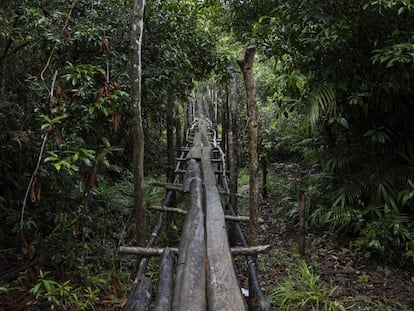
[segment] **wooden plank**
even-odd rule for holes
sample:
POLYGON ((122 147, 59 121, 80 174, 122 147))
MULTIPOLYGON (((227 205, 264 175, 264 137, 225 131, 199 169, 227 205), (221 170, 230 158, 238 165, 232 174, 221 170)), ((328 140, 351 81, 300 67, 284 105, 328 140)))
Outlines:
POLYGON ((196 132, 194 136, 193 142, 193 146, 189 151, 187 155, 187 159, 192 159, 201 160, 201 154, 203 145, 201 141, 201 134, 200 132, 196 132))
MULTIPOLYGON (((120 246, 118 250, 119 253, 133 255, 137 255, 147 257, 161 256, 165 249, 164 248, 160 248, 140 247, 136 247, 120 246)), ((170 251, 174 253, 178 253, 178 248, 170 248, 170 251)))
POLYGON ((198 162, 191 160, 190 163, 194 173, 191 179, 190 190, 191 196, 189 210, 183 227, 177 264, 175 284, 174 297, 172 310, 178 311, 183 310, 206 310, 206 299, 205 292, 206 288, 205 275, 205 242, 204 217, 202 201, 203 193, 201 175, 198 162))
POLYGON ((147 311, 152 293, 152 280, 148 277, 144 277, 141 282, 134 284, 134 289, 132 293, 133 295, 129 297, 127 302, 123 309, 125 311, 147 311))
POLYGON ((160 272, 158 286, 157 294, 154 307, 154 311, 167 311, 171 310, 173 293, 173 273, 174 257, 171 249, 167 247, 164 249, 161 261, 160 268, 160 272))
MULTIPOLYGON (((249 275, 249 280, 258 299, 259 299, 260 305, 262 311, 268 311, 272 310, 270 304, 267 300, 261 289, 257 274, 256 268, 252 256, 247 256, 247 260, 249 275)), ((239 237, 240 241, 246 248, 248 244, 243 232, 242 231, 239 224, 235 222, 235 227, 239 237)), ((230 211, 234 215, 236 215, 235 211, 231 204, 227 200, 227 205, 230 211)))
MULTIPOLYGON (((163 187, 167 190, 172 191, 184 192, 182 184, 174 183, 169 183, 153 182, 152 185, 154 186, 163 187)), ((224 195, 228 195, 228 192, 224 189, 220 188, 219 191, 219 193, 224 195)))
MULTIPOLYGON (((132 247, 120 246, 118 252, 123 254, 134 255, 138 255, 144 257, 154 257, 162 255, 166 248, 159 248, 137 247, 132 247)), ((245 247, 234 247, 230 248, 230 251, 233 256, 237 256, 241 255, 246 256, 255 255, 259 253, 264 253, 268 252, 272 245, 257 245, 259 246, 245 247)), ((170 247, 170 251, 175 254, 179 252, 179 248, 170 247)))
MULTIPOLYGON (((185 172, 185 177, 184 182, 182 187, 184 192, 190 192, 190 188, 193 180, 195 179, 193 178, 200 178, 200 171, 199 166, 195 159, 190 159, 188 162, 187 169, 185 172)), ((201 151, 200 149, 200 153, 201 155, 201 151)))
POLYGON ((182 184, 174 183, 167 183, 157 182, 153 182, 152 185, 154 186, 167 188, 165 189, 171 191, 176 191, 183 192, 183 186, 182 184))
MULTIPOLYGON (((226 174, 230 171, 226 170, 225 172, 222 170, 214 170, 214 173, 217 174, 223 175, 223 173, 227 173, 226 174)), ((175 170, 174 173, 177 174, 185 174, 186 172, 186 170, 175 170)))
MULTIPOLYGON (((149 287, 148 286, 145 275, 149 259, 147 258, 142 258, 137 271, 136 274, 133 288, 128 296, 128 299, 123 309, 124 310, 134 310, 136 303, 136 297, 140 296, 141 294, 146 292, 145 288, 149 287)), ((163 213, 160 213, 156 224, 149 238, 146 246, 151 247, 155 242, 159 232, 162 226, 163 220, 163 213)), ((169 191, 167 194, 163 203, 163 206, 169 206, 172 201, 172 197, 173 192, 169 191)))
POLYGON ((161 212, 169 212, 181 215, 187 215, 187 211, 179 208, 168 207, 158 206, 150 206, 149 209, 161 212))
MULTIPOLYGON (((169 212, 181 215, 186 215, 188 211, 178 208, 169 207, 155 206, 150 206, 149 209, 161 212, 169 212)), ((247 216, 241 216, 225 215, 225 220, 230 221, 245 222, 249 222, 249 217, 247 216)), ((262 218, 258 218, 260 223, 264 223, 264 221, 262 218)))
POLYGON ((243 247, 235 247, 231 248, 231 252, 233 256, 243 255, 244 256, 251 256, 256 255, 259 253, 265 253, 269 251, 271 247, 271 245, 257 245, 259 246, 243 247))
POLYGON ((211 167, 211 147, 205 145, 203 149, 202 158, 202 167, 204 179, 206 211, 206 229, 207 263, 208 279, 207 286, 208 304, 209 310, 232 310, 236 311, 247 310, 236 275, 233 264, 225 226, 224 214, 214 174, 211 167))

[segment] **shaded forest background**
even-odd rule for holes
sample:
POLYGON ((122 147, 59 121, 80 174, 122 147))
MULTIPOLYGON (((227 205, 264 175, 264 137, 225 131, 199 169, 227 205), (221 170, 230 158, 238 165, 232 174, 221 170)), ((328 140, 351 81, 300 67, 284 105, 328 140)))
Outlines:
MULTIPOLYGON (((414 129, 413 125, 414 32, 413 3, 401 0, 301 1, 179 1, 148 1, 145 12, 142 58, 143 63, 142 108, 145 139, 145 199, 148 206, 159 203, 164 193, 151 185, 152 180, 170 179, 175 155, 184 138, 186 105, 195 99, 218 104, 217 122, 222 126, 234 78, 236 78, 237 119, 233 125, 238 146, 238 167, 243 172, 247 154, 246 110, 241 75, 236 64, 246 45, 257 45, 255 69, 257 95, 260 111, 260 156, 270 171, 281 161, 295 161, 305 168, 299 183, 291 186, 304 192, 307 198, 307 224, 309 228, 329 229, 339 236, 349 238, 366 257, 375 257, 385 262, 408 266, 414 261, 414 129)), ((5 272, 0 281, 0 289, 4 296, 16 286, 28 290, 46 305, 76 305, 78 309, 92 309, 101 301, 116 304, 128 289, 127 272, 134 270, 134 259, 121 257, 117 254, 118 245, 134 245, 135 233, 132 204, 132 166, 129 61, 129 26, 132 4, 129 0, 20 1, 1 1, 0 54, 0 242, 0 268, 5 272), (42 280, 49 284, 62 294, 48 292, 42 280), (41 159, 38 171, 34 176, 40 153, 41 159)), ((163 238, 173 244, 179 238, 178 219, 170 219, 163 238)), ((267 192, 279 193, 269 182, 267 192)), ((275 197, 275 205, 285 198, 275 197)), ((150 225, 154 216, 148 213, 150 225)))

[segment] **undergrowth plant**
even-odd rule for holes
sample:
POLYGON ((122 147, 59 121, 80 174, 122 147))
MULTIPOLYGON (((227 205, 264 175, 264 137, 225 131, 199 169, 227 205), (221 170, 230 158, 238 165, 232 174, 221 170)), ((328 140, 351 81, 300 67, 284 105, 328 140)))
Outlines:
POLYGON ((326 311, 345 310, 345 308, 341 302, 333 300, 337 287, 328 287, 320 281, 319 276, 315 274, 311 268, 309 268, 305 261, 301 260, 290 275, 286 279, 282 280, 275 290, 271 293, 270 300, 274 304, 281 310, 322 310, 326 311))
POLYGON ((52 310, 56 307, 70 307, 76 305, 79 300, 77 295, 69 281, 62 283, 57 282, 52 280, 45 277, 50 273, 41 271, 39 273, 39 279, 35 286, 29 291, 35 295, 37 301, 48 304, 52 310))

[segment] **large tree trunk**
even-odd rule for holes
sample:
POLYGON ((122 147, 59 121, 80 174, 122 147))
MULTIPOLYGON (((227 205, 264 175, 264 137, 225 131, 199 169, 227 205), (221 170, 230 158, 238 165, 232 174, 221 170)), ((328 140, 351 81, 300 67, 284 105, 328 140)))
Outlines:
POLYGON ((132 104, 131 110, 132 114, 132 128, 133 150, 134 182, 134 200, 137 230, 136 233, 137 246, 146 246, 146 222, 144 196, 144 135, 142 123, 141 106, 141 79, 142 75, 141 66, 141 53, 143 26, 145 0, 134 0, 130 43, 132 67, 131 78, 132 82, 131 86, 132 90, 131 92, 132 104))
POLYGON ((256 100, 256 94, 253 76, 253 65, 255 50, 255 46, 249 46, 246 51, 244 59, 237 60, 242 71, 246 90, 248 111, 249 117, 248 124, 249 148, 249 189, 250 193, 249 198, 250 223, 249 234, 249 245, 253 246, 257 245, 258 225, 258 201, 259 195, 258 172, 258 110, 256 100))
MULTIPOLYGON (((239 60, 238 63, 242 71, 246 90, 249 119, 248 123, 249 149, 249 215, 250 219, 249 234, 249 246, 257 246, 258 228, 258 206, 259 194, 258 171, 258 109, 256 99, 256 95, 253 74, 253 66, 255 50, 255 46, 249 46, 246 50, 244 58, 239 60)), ((255 302, 254 298, 249 301, 251 309, 255 309, 256 302, 255 302)), ((252 288, 251 283, 249 288, 252 288)))

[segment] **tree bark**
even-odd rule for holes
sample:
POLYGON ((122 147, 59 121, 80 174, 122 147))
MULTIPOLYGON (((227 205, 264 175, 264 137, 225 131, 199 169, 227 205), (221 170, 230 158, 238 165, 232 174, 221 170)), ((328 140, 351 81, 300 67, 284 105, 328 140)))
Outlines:
MULTIPOLYGON (((176 157, 179 157, 180 155, 180 149, 182 144, 181 137, 182 139, 181 133, 182 129, 181 122, 181 118, 178 104, 175 108, 175 131, 176 149, 176 157)), ((173 159, 173 163, 174 161, 176 159, 173 159)))
POLYGON ((206 227, 207 264, 208 278, 207 286, 208 304, 209 310, 238 310, 236 311, 246 310, 243 297, 242 297, 233 264, 225 226, 224 215, 219 194, 216 185, 216 180, 213 172, 211 168, 211 147, 208 142, 204 129, 202 128, 204 145, 202 155, 202 160, 203 182, 205 191, 206 227))
POLYGON ((165 248, 163 252, 161 261, 159 278, 157 295, 156 298, 154 308, 155 311, 167 311, 171 310, 173 293, 173 274, 174 256, 169 248, 165 248))
POLYGON ((267 178, 268 174, 267 167, 267 160, 265 156, 262 156, 261 158, 262 176, 262 196, 265 200, 266 199, 268 195, 267 188, 267 178))
POLYGON ((202 198, 203 194, 201 175, 199 164, 196 160, 189 160, 188 167, 189 174, 187 174, 185 184, 189 184, 189 189, 191 194, 189 210, 182 232, 176 273, 174 298, 172 310, 206 310, 206 302, 205 291, 206 287, 205 280, 205 239, 204 218, 202 198))
POLYGON ((167 181, 172 182, 174 175, 173 171, 174 171, 175 154, 174 147, 174 96, 173 91, 170 86, 167 91, 167 97, 166 101, 167 101, 166 117, 167 135, 167 173, 167 181))
POLYGON ((137 230, 136 234, 137 246, 145 246, 146 242, 147 229, 146 221, 144 197, 144 133, 142 124, 141 105, 141 80, 142 76, 141 55, 143 24, 145 0, 134 0, 130 44, 132 69, 131 76, 132 83, 131 86, 131 93, 132 105, 131 109, 132 115, 132 128, 133 150, 134 184, 134 200, 137 230))
MULTIPOLYGON (((187 211, 179 208, 168 207, 158 206, 150 206, 149 209, 161 212, 169 212, 181 215, 187 215, 187 211)), ((231 221, 242 222, 249 222, 249 217, 247 216, 241 216, 225 215, 225 220, 231 221)), ((259 223, 263 223, 265 221, 261 218, 259 218, 259 223)))
POLYGON ((249 148, 249 176, 250 174, 249 183, 249 214, 250 218, 249 237, 249 245, 253 246, 257 245, 258 225, 258 195, 259 191, 258 182, 258 154, 257 150, 258 142, 258 111, 256 99, 256 94, 253 76, 253 65, 255 50, 255 46, 249 46, 246 50, 244 58, 237 61, 242 71, 246 90, 248 111, 249 117, 248 124, 249 148))
POLYGON ((299 197, 299 224, 298 245, 298 249, 299 253, 302 257, 305 256, 305 245, 306 227, 305 214, 306 216, 305 203, 305 194, 302 192, 300 192, 299 197))
MULTIPOLYGON (((250 218, 249 233, 249 246, 257 246, 258 228, 258 203, 259 195, 258 172, 258 109, 256 99, 256 94, 253 73, 253 66, 255 50, 255 46, 250 46, 246 49, 244 58, 239 60, 238 63, 241 69, 243 75, 246 91, 247 103, 249 119, 248 118, 249 154, 249 214, 250 218)), ((250 297, 249 302, 250 306, 253 310, 257 307, 257 303, 255 297, 250 297)), ((252 285, 250 281, 250 289, 252 289, 252 285)))
POLYGON ((228 121, 229 109, 229 87, 228 83, 226 83, 225 90, 225 100, 222 105, 221 108, 222 126, 221 147, 224 153, 226 153, 227 152, 228 144, 227 136, 229 123, 228 121))
MULTIPOLYGON (((228 108, 228 128, 227 137, 228 155, 229 177, 229 201, 233 208, 236 215, 238 213, 237 202, 237 193, 238 189, 237 185, 238 173, 237 162, 236 143, 234 138, 235 132, 235 117, 237 105, 237 82, 235 73, 232 70, 230 73, 232 77, 231 98, 230 105, 228 108)), ((237 241, 237 234, 235 228, 232 226, 229 231, 230 237, 229 237, 231 245, 235 245, 237 241)))

